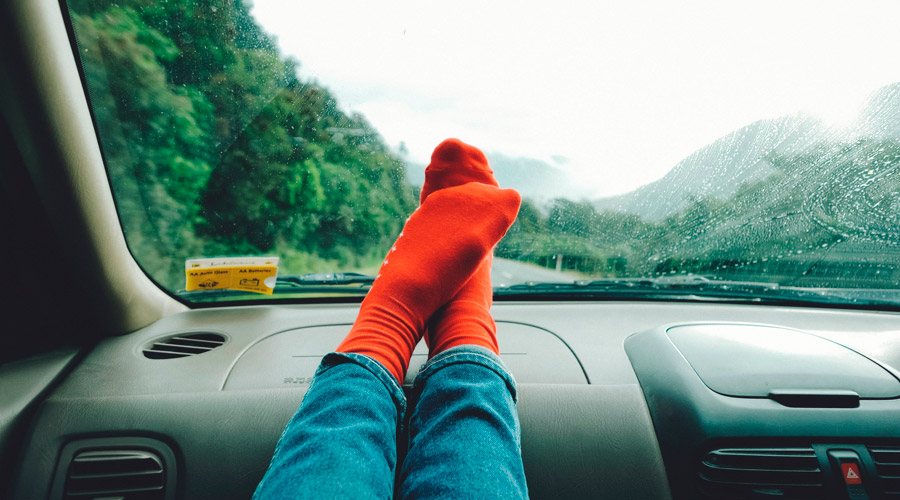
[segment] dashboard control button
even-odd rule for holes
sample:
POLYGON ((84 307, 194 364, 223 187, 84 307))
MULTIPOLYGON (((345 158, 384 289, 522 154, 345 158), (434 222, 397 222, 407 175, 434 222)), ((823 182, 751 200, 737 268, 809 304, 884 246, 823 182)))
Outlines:
POLYGON ((862 484, 861 476, 857 465, 853 463, 842 463, 841 465, 844 482, 849 485, 852 484, 862 484))
POLYGON ((849 450, 829 450, 828 455, 833 467, 836 472, 840 471, 847 495, 850 500, 868 500, 869 496, 863 484, 863 475, 860 457, 855 451, 849 450))

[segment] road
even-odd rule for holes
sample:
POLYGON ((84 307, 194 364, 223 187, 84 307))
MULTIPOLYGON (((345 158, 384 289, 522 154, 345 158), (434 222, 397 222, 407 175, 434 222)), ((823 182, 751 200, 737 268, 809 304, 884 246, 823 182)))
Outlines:
POLYGON ((494 260, 491 274, 492 284, 494 287, 515 285, 528 281, 553 282, 558 281, 562 281, 571 282, 579 277, 572 274, 558 272, 553 270, 542 268, 535 265, 495 257, 494 260))

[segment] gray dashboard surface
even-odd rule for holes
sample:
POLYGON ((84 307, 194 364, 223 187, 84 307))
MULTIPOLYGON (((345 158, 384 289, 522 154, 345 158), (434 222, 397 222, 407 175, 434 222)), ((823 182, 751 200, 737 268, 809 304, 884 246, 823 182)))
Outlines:
MULTIPOLYGON (((97 346, 41 406, 28 436, 15 487, 14 498, 47 498, 46 483, 53 472, 61 446, 75 438, 97 436, 151 436, 163 440, 174 449, 180 463, 182 498, 246 498, 264 471, 281 430, 296 409, 305 390, 305 375, 269 377, 253 352, 268 339, 292 339, 299 330, 315 328, 315 341, 294 337, 293 355, 310 356, 312 367, 327 346, 339 342, 358 312, 358 305, 277 305, 194 310, 173 315, 135 333, 106 340, 97 346), (155 339, 175 333, 217 331, 229 339, 224 345, 199 356, 166 360, 147 360, 140 351, 155 339), (232 387, 232 376, 240 372, 251 381, 245 388, 232 387)), ((890 367, 900 366, 900 315, 894 313, 717 304, 661 302, 599 303, 496 303, 492 312, 499 325, 501 350, 520 386, 523 457, 532 498, 586 497, 605 495, 618 498, 668 498, 668 487, 654 429, 637 379, 622 344, 629 335, 658 326, 685 322, 730 321, 776 324, 804 330, 845 345, 890 367), (511 346, 526 349, 531 360, 540 354, 549 365, 516 362, 511 346), (561 383, 546 372, 546 367, 556 365, 569 381, 561 383)))
MULTIPOLYGON (((286 385, 309 384, 323 355, 335 350, 352 325, 339 325, 306 327, 280 332, 263 338, 247 347, 231 368, 224 386, 224 390, 268 388, 278 388, 286 385)), ((556 336, 545 330, 525 325, 499 322, 497 326, 498 341, 501 346, 501 356, 509 369, 516 374, 518 383, 587 384, 585 374, 571 350, 556 336)), ((414 352, 407 374, 406 385, 411 386, 419 369, 426 361, 428 352, 424 342, 420 342, 414 352)))
POLYGON ((834 342, 794 329, 738 323, 681 324, 666 330, 667 336, 707 387, 716 392, 727 396, 766 398, 775 391, 797 394, 847 392, 863 399, 891 399, 900 397, 900 382, 885 369, 861 355, 834 342))

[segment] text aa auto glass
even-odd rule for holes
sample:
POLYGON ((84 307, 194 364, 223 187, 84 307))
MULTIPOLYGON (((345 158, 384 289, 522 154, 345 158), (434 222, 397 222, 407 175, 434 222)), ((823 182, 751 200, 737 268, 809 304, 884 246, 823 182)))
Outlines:
POLYGON ((841 302, 895 306, 900 303, 900 65, 892 63, 900 34, 892 25, 898 4, 831 4, 819 2, 672 5, 668 3, 586 4, 566 7, 503 2, 460 4, 450 11, 407 1, 383 5, 372 2, 221 1, 71 0, 67 5, 93 113, 126 239, 139 264, 161 285, 191 302, 273 297, 251 289, 269 283, 280 298, 364 295, 384 255, 415 205, 431 149, 445 137, 457 136, 484 149, 501 184, 519 190, 524 200, 516 223, 497 247, 493 280, 498 296, 561 295, 841 302), (186 269, 230 262, 226 257, 274 268, 243 281, 246 286, 199 285, 186 292, 186 269))

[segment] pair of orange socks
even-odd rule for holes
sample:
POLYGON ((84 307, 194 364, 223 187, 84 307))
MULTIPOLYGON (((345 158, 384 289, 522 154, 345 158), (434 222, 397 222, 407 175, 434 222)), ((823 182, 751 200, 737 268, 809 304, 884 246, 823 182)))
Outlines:
POLYGON ((362 304, 356 322, 336 351, 365 354, 378 361, 402 383, 413 350, 424 333, 431 356, 453 347, 465 344, 478 345, 498 352, 495 325, 489 313, 492 297, 490 270, 493 249, 515 220, 521 199, 514 190, 500 189, 482 152, 456 139, 447 139, 436 148, 427 169, 419 207, 411 216, 385 258, 378 275, 362 304))

